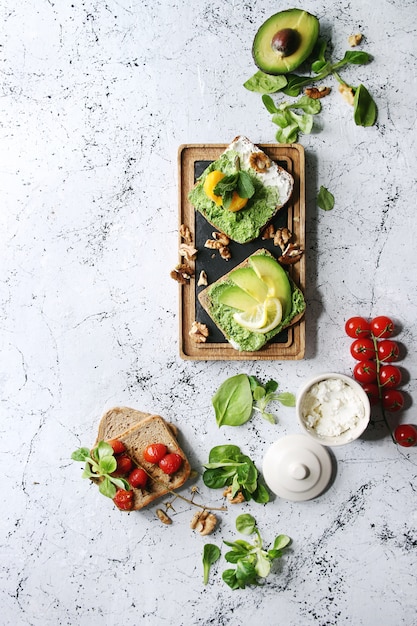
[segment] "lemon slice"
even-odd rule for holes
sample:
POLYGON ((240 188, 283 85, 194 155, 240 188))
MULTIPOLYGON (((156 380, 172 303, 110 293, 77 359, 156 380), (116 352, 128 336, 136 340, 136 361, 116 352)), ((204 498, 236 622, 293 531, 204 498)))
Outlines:
POLYGON ((243 327, 253 332, 266 333, 274 329, 282 320, 282 306, 279 299, 267 297, 265 301, 257 306, 247 311, 236 313, 233 316, 236 322, 243 327))
POLYGON ((267 313, 266 309, 265 302, 264 302, 246 311, 234 313, 233 317, 236 322, 243 327, 249 330, 255 331, 259 329, 264 326, 267 320, 267 313))

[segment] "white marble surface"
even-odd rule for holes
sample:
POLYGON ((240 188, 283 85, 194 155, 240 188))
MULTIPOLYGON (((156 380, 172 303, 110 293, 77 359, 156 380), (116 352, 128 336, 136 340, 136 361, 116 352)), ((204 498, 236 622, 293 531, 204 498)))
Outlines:
MULTIPOLYGON (((416 477, 417 449, 396 448, 383 429, 375 425, 361 441, 333 451, 337 470, 333 487, 318 499, 303 504, 276 500, 265 506, 250 504, 228 508, 211 542, 234 538, 234 519, 239 512, 253 512, 267 542, 281 531, 293 537, 292 549, 262 588, 232 591, 221 581, 224 559, 215 567, 206 588, 202 583, 201 552, 205 540, 188 529, 192 511, 179 502, 170 528, 155 519, 155 508, 124 516, 80 476, 80 467, 69 460, 73 449, 93 442, 99 418, 108 407, 122 404, 163 415, 180 426, 184 446, 198 471, 212 446, 229 440, 243 447, 259 464, 268 445, 281 436, 298 432, 294 410, 277 407, 280 424, 273 426, 257 418, 238 429, 217 429, 209 399, 225 377, 243 371, 279 381, 283 390, 295 392, 308 375, 330 369, 350 374, 353 365, 343 327, 348 315, 391 314, 401 331, 398 337, 407 350, 402 365, 409 402, 401 420, 416 423, 415 400, 417 321, 416 223, 416 3, 411 0, 343 0, 296 3, 319 16, 324 34, 332 38, 336 57, 345 53, 348 35, 361 30, 373 63, 343 72, 347 80, 364 82, 378 102, 379 118, 375 128, 357 128, 336 89, 324 103, 316 133, 301 138, 307 158, 307 354, 303 361, 250 363, 184 362, 178 357, 178 293, 168 271, 177 263, 177 149, 181 143, 226 142, 241 133, 260 143, 274 142, 274 128, 258 97, 241 86, 254 70, 250 52, 253 35, 265 18, 283 7, 269 0, 222 2, 202 0, 113 1, 4 0, 1 9, 2 34, 1 163, 1 455, 3 509, 1 519, 1 624, 36 626, 119 625, 249 626, 255 623, 313 626, 416 626, 417 620, 416 564, 417 530, 416 477), (314 199, 320 184, 335 194, 336 207, 327 214, 316 207, 314 199)), ((208 491, 199 480, 201 498, 214 505, 223 504, 220 494, 208 491)))

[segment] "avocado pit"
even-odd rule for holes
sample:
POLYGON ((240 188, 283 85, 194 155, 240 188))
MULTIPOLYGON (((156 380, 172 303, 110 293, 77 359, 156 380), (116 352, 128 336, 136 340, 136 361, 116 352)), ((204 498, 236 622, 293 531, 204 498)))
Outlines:
POLYGON ((272 49, 278 54, 281 58, 289 56, 296 52, 300 44, 300 36, 297 30, 290 28, 284 28, 275 33, 272 39, 271 44, 272 49))

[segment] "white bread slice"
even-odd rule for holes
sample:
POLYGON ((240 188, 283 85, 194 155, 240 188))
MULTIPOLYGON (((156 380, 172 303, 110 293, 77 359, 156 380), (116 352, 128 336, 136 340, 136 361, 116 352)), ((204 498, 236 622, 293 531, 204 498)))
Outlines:
POLYGON ((190 476, 191 468, 188 460, 184 452, 179 445, 170 426, 161 416, 143 413, 127 407, 116 407, 104 415, 100 423, 98 441, 102 440, 117 439, 125 445, 127 454, 137 466, 144 468, 152 478, 148 479, 147 490, 133 489, 133 510, 138 510, 150 504, 156 499, 182 486, 190 476), (183 459, 183 463, 180 469, 173 475, 167 475, 157 465, 147 462, 143 457, 143 453, 146 447, 153 443, 162 443, 166 445, 168 453, 178 453, 183 459), (130 424, 128 428, 122 428, 126 424, 130 424))

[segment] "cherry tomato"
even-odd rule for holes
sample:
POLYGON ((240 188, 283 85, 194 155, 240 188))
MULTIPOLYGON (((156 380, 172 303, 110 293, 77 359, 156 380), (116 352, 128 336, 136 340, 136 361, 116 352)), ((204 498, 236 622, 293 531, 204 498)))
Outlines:
POLYGON ((379 401, 379 390, 377 384, 373 383, 366 383, 362 385, 362 386, 366 394, 367 394, 371 405, 376 405, 379 401))
POLYGON ((113 501, 117 507, 121 510, 125 510, 130 511, 133 506, 133 492, 122 489, 118 489, 114 497, 113 501))
POLYGON ((350 350, 352 357, 357 360, 362 361, 371 360, 375 358, 375 351, 374 342, 369 338, 359 338, 354 341, 351 345, 350 350))
POLYGON ((355 316, 347 320, 345 324, 345 331, 348 336, 352 338, 356 339, 360 337, 366 337, 370 335, 370 325, 368 321, 363 317, 355 316))
POLYGON ((148 478, 147 474, 143 468, 134 468, 130 473, 127 479, 130 485, 134 488, 139 488, 144 489, 146 486, 148 478))
POLYGON ((396 389, 386 389, 383 393, 382 398, 382 402, 385 409, 390 412, 398 412, 403 408, 404 404, 404 397, 402 392, 396 389))
POLYGON ((372 332, 376 338, 385 338, 389 337, 393 334, 394 330, 394 326, 393 322, 389 317, 383 316, 379 316, 371 320, 370 327, 372 332))
POLYGON ((167 453, 167 448, 165 444, 159 443, 155 443, 147 446, 148 447, 144 450, 143 457, 147 462, 157 464, 167 453))
POLYGON ((398 344, 394 341, 388 339, 379 341, 377 347, 378 357, 381 362, 386 363, 397 361, 399 357, 399 348, 398 344))
POLYGON ((113 448, 114 454, 121 454, 121 453, 125 452, 125 448, 124 444, 120 441, 116 439, 115 439, 107 441, 109 442, 107 443, 113 448))
POLYGON ((367 361, 361 361, 356 364, 353 370, 353 375, 356 380, 361 383, 374 383, 377 378, 377 367, 375 362, 369 360, 367 361))
POLYGON ((172 474, 179 470, 183 462, 183 458, 179 454, 175 453, 168 453, 160 460, 158 465, 163 472, 167 474, 172 474))
POLYGON ((132 468, 133 464, 130 458, 126 454, 122 454, 117 457, 117 468, 111 475, 114 477, 118 477, 126 475, 132 468))
POLYGON ((397 443, 402 446, 406 447, 410 447, 416 445, 417 441, 417 429, 414 425, 408 424, 401 424, 395 429, 394 434, 394 438, 397 443))
POLYGON ((391 365, 383 365, 379 371, 379 382, 382 387, 387 388, 394 388, 399 386, 401 382, 402 378, 401 372, 397 366, 391 365))

